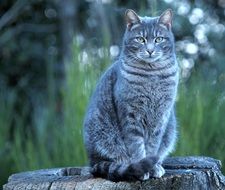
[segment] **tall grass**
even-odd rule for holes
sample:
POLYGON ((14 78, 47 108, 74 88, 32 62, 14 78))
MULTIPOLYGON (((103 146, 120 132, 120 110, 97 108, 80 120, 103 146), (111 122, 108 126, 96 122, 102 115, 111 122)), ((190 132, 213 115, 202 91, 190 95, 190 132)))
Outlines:
MULTIPOLYGON (((66 64, 66 75, 64 87, 61 93, 63 102, 61 106, 63 110, 62 118, 59 118, 59 115, 56 111, 58 102, 55 102, 54 93, 53 94, 54 88, 49 90, 48 106, 45 111, 45 115, 39 118, 36 128, 35 137, 31 134, 24 140, 20 138, 23 137, 23 132, 18 130, 15 134, 15 143, 12 152, 15 165, 15 170, 21 171, 22 170, 31 170, 41 168, 84 165, 87 161, 83 144, 82 131, 82 123, 87 103, 96 79, 94 78, 95 74, 91 64, 81 65, 79 60, 80 50, 76 43, 74 43, 73 62, 66 64)), ((54 81, 49 84, 55 87, 54 81)))
POLYGON ((93 64, 89 64, 81 65, 78 58, 81 52, 76 43, 74 43, 73 52, 73 62, 66 64, 66 75, 64 87, 61 92, 62 100, 62 104, 61 106, 63 110, 62 117, 57 112, 57 104, 54 92, 57 85, 52 73, 53 68, 50 64, 48 82, 48 95, 46 99, 46 106, 42 109, 37 121, 33 122, 35 133, 27 132, 23 131, 26 117, 21 116, 15 117, 16 129, 13 133, 13 141, 9 141, 10 127, 12 123, 12 116, 16 114, 16 112, 13 108, 17 98, 17 92, 4 89, 1 92, 0 97, 2 104, 0 108, 0 162, 1 166, 0 171, 0 185, 6 182, 7 178, 10 174, 15 172, 45 168, 68 166, 76 166, 88 164, 83 144, 82 133, 82 122, 87 103, 92 90, 95 84, 97 72, 93 68, 93 64))
MULTIPOLYGON (((85 56, 88 56, 88 60, 82 62, 82 51, 75 41, 73 49, 73 62, 66 65, 66 75, 64 88, 62 89, 63 109, 63 117, 59 119, 59 114, 56 112, 57 104, 53 91, 56 86, 54 78, 49 77, 49 94, 48 103, 45 109, 35 124, 37 129, 34 134, 29 134, 25 137, 22 128, 24 118, 17 118, 17 130, 14 131, 14 141, 7 143, 7 137, 10 133, 9 128, 11 124, 11 115, 16 113, 12 109, 15 98, 15 93, 11 92, 10 96, 1 92, 1 101, 7 97, 7 101, 2 101, 3 103, 0 109, 0 155, 1 173, 0 171, 1 184, 5 183, 7 178, 10 173, 14 172, 44 168, 85 165, 87 162, 86 154, 84 148, 82 136, 82 124, 85 111, 89 98, 102 71, 110 63, 109 54, 105 49, 103 58, 97 58, 87 51, 85 56), (104 67, 99 66, 101 63, 104 67)), ((211 156, 220 159, 225 163, 225 152, 224 154, 225 144, 224 137, 225 131, 224 122, 225 102, 220 100, 220 95, 219 88, 213 87, 213 92, 211 86, 207 84, 198 76, 193 76, 188 84, 180 84, 177 106, 177 114, 179 122, 179 135, 177 148, 174 155, 202 155, 211 156)))
MULTIPOLYGON (((175 154, 178 155, 200 155, 211 156, 220 160, 225 164, 225 152, 224 154, 225 146, 224 136, 225 132, 225 121, 224 117, 225 109, 225 102, 219 85, 214 85, 208 82, 201 77, 201 75, 196 75, 194 74, 191 78, 188 84, 181 84, 180 86, 178 99, 177 106, 177 114, 179 122, 179 137, 177 150, 175 154)), ((225 168, 222 169, 225 171, 225 168)))
POLYGON ((15 98, 14 93, 7 91, 8 92, 4 91, 1 90, 0 93, 1 106, 0 107, 0 166, 1 164, 0 171, 0 185, 1 185, 7 180, 8 174, 14 171, 12 166, 11 164, 12 158, 10 154, 10 144, 8 141, 10 131, 10 127, 12 120, 11 121, 11 116, 13 113, 13 106, 15 98), (7 100, 6 98, 7 96, 7 100))

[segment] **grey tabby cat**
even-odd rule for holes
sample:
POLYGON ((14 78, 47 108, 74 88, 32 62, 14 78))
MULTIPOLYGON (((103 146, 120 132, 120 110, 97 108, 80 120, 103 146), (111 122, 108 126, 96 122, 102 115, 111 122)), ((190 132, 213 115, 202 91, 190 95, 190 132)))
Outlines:
POLYGON ((172 18, 172 10, 166 10, 160 17, 140 17, 132 10, 127 10, 125 14, 127 25, 123 41, 123 47, 119 58, 102 76, 91 99, 84 121, 84 136, 85 144, 92 169, 92 173, 96 176, 104 177, 113 181, 128 180, 145 180, 151 177, 160 177, 164 175, 165 171, 161 164, 165 158, 174 148, 176 137, 176 120, 174 110, 175 98, 177 93, 178 79, 178 67, 176 59, 173 34, 171 30, 172 18))

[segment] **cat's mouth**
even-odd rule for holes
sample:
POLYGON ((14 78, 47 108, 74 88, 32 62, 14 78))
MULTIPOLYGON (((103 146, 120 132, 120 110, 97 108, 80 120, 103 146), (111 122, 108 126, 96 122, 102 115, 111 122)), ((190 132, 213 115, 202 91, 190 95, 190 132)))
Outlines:
POLYGON ((161 60, 159 59, 163 56, 162 55, 161 53, 158 53, 154 51, 150 53, 148 52, 144 53, 140 53, 136 56, 143 61, 151 63, 151 62, 155 62, 159 60, 161 60))
POLYGON ((152 51, 154 52, 149 53, 149 58, 156 59, 160 59, 162 57, 162 53, 160 52, 152 51))

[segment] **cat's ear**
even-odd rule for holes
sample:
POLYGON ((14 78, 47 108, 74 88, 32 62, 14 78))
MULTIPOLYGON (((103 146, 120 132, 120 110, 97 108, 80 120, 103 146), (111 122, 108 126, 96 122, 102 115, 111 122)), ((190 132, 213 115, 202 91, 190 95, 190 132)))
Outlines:
POLYGON ((131 27, 137 24, 141 24, 139 23, 141 22, 139 17, 133 10, 129 9, 127 11, 126 9, 125 16, 126 21, 127 25, 127 28, 130 29, 131 29, 131 27))
POLYGON ((160 16, 158 21, 160 25, 161 25, 167 28, 167 29, 171 29, 172 25, 172 21, 173 13, 171 9, 167 9, 167 10, 163 12, 160 16))

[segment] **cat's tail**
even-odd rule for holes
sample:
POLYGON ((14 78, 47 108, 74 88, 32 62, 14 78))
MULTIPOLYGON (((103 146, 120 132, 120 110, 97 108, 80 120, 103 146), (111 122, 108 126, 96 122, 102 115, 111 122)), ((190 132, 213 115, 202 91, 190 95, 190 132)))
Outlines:
POLYGON ((102 177, 108 179, 112 181, 128 181, 139 180, 143 180, 145 179, 145 175, 152 170, 155 165, 158 161, 158 157, 146 157, 138 162, 129 164, 127 163, 121 163, 106 161, 102 161, 94 165, 92 169, 92 174, 97 177, 102 177))

